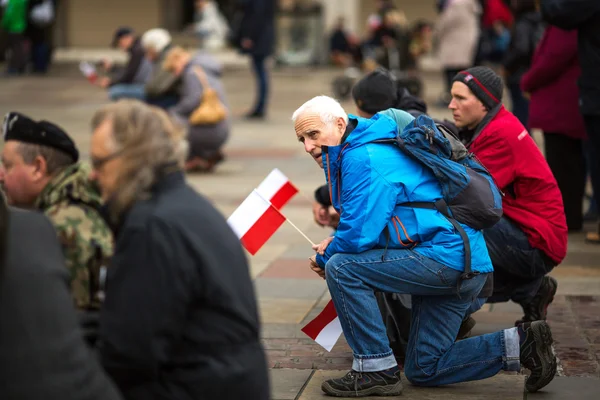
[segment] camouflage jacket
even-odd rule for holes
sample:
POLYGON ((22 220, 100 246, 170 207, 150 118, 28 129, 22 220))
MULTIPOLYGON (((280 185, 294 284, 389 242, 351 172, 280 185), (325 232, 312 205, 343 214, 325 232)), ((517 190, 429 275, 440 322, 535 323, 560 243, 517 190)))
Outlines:
POLYGON ((36 208, 44 212, 51 220, 57 231, 63 250, 67 267, 70 273, 70 285, 75 304, 79 309, 98 308, 101 301, 100 283, 102 267, 107 265, 113 252, 113 241, 112 232, 100 213, 100 209, 102 205, 100 194, 93 182, 89 180, 90 168, 87 164, 78 163, 61 172, 50 181, 36 200, 36 208))

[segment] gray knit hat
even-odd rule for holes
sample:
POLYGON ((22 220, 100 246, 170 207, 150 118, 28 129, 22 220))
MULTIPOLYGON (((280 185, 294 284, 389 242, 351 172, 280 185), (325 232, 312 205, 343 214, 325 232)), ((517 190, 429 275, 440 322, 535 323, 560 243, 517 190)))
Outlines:
POLYGON ((465 84, 482 103, 489 110, 502 102, 503 88, 503 83, 502 78, 491 69, 487 67, 477 66, 459 72, 453 79, 453 82, 461 82, 465 84))

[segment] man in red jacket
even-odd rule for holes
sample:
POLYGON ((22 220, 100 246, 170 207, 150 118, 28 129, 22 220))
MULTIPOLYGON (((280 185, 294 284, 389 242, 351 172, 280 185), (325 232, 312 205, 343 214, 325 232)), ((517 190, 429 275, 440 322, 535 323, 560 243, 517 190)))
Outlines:
POLYGON ((526 129, 513 114, 506 110, 502 104, 503 83, 501 78, 488 67, 474 67, 458 73, 454 78, 451 92, 452 100, 449 106, 463 142, 491 173, 500 189, 504 192, 503 204, 504 216, 494 227, 483 232, 494 269, 494 295, 487 300, 491 303, 511 300, 522 305, 524 312, 523 321, 546 319, 546 309, 553 299, 557 288, 556 280, 546 275, 565 258, 567 245, 567 229, 562 198, 556 181, 545 159, 526 129))

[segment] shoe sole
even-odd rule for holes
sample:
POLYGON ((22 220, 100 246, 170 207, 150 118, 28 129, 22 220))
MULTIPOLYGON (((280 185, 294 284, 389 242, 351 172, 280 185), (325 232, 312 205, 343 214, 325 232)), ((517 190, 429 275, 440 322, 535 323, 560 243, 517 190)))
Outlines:
POLYGON ((530 392, 535 392, 541 389, 550 383, 555 377, 557 370, 557 365, 556 358, 552 349, 553 340, 551 331, 549 326, 545 321, 541 321, 538 323, 533 322, 531 329, 534 329, 533 332, 536 344, 540 348, 544 348, 543 354, 541 354, 542 362, 542 372, 539 378, 534 382, 530 382, 531 376, 527 378, 526 385, 526 389, 530 392))
POLYGON ((328 382, 324 382, 321 387, 323 392, 327 395, 335 397, 356 397, 379 396, 385 397, 386 396, 398 396, 402 394, 403 389, 402 382, 398 381, 395 385, 377 386, 362 390, 358 391, 340 391, 330 386, 328 382))

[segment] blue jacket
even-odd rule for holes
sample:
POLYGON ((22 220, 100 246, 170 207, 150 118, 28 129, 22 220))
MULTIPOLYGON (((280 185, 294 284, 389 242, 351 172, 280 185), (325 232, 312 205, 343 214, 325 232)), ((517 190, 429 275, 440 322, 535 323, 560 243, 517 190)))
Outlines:
MULTIPOLYGON (((317 255, 317 262, 323 269, 332 255, 339 253, 360 253, 368 250, 385 248, 388 240, 385 230, 389 232, 389 249, 411 249, 446 266, 460 271, 464 271, 464 247, 462 239, 445 217, 435 210, 399 206, 398 204, 414 201, 429 202, 442 198, 441 188, 433 174, 394 145, 371 143, 375 140, 396 138, 398 126, 394 120, 385 115, 378 114, 369 119, 349 115, 359 123, 340 146, 323 147, 324 172, 330 191, 333 206, 340 214, 340 221, 335 237, 326 250, 324 256, 317 255)), ((463 225, 470 239, 472 258, 472 270, 484 273, 493 271, 482 232, 463 225)))

